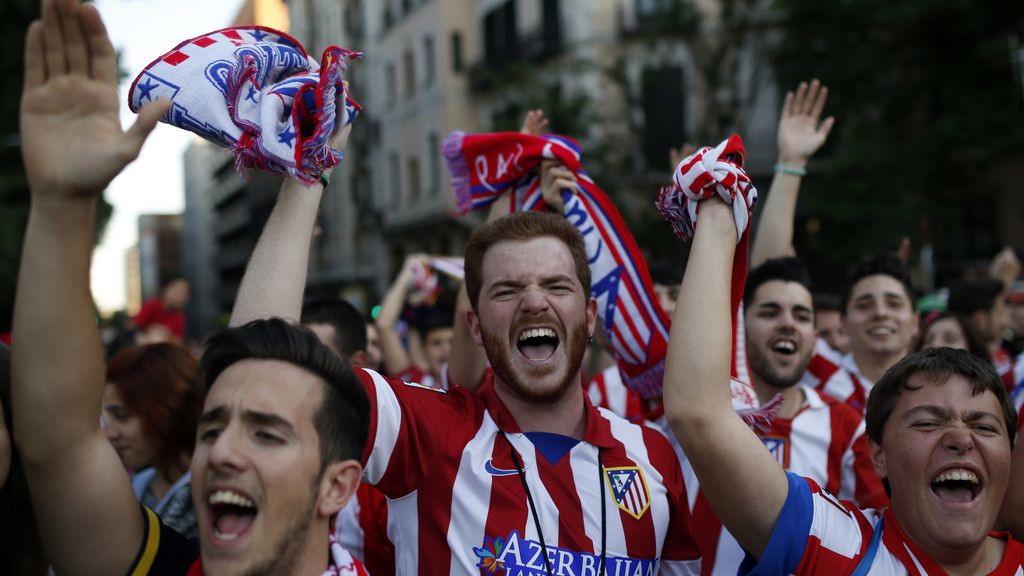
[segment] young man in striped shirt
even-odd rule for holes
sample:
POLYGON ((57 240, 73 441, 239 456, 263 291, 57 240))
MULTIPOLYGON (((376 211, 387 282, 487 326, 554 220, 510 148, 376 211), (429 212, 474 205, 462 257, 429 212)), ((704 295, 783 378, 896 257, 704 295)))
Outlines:
MULTIPOLYGON (((814 480, 826 490, 862 507, 881 508, 888 504, 882 484, 873 470, 862 415, 847 405, 799 383, 815 351, 814 309, 808 273, 795 257, 769 259, 749 273, 744 295, 746 346, 749 376, 760 401, 765 404, 780 394, 784 403, 768 428, 756 432, 776 459, 786 470, 814 480)), ((703 495, 699 493, 693 508, 693 530, 701 549, 703 574, 735 574, 745 554, 734 538, 726 531, 703 495)))
POLYGON ((812 481, 784 471, 732 408, 728 386, 731 344, 729 302, 732 263, 737 235, 731 208, 716 198, 703 201, 672 328, 665 380, 665 407, 668 418, 694 469, 711 506, 749 555, 739 573, 766 574, 824 574, 915 575, 956 574, 1012 576, 1024 572, 1024 547, 1004 533, 990 533, 1007 486, 1017 417, 1003 385, 989 364, 962 351, 935 349, 911 356, 891 368, 873 389, 866 418, 874 467, 890 492, 891 506, 886 512, 864 511, 834 498, 812 481))

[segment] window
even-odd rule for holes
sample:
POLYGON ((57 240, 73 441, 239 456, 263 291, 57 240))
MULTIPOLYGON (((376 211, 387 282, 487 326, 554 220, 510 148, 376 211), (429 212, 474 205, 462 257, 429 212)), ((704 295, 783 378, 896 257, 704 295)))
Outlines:
POLYGON ((419 202, 421 193, 420 170, 419 161, 416 156, 410 156, 407 161, 407 172, 409 203, 414 204, 419 202))
POLYGON ((490 11, 484 18, 484 25, 485 59, 488 64, 494 66, 500 66, 512 61, 518 56, 516 25, 516 5, 514 0, 509 0, 502 5, 490 11))
POLYGON ((393 63, 387 63, 385 67, 385 77, 386 89, 387 103, 389 107, 393 107, 397 100, 397 80, 395 66, 393 63))
POLYGON ((436 73, 434 40, 433 37, 428 35, 423 40, 423 50, 425 62, 425 86, 428 87, 432 86, 434 82, 436 73))
POLYGON ((406 98, 410 98, 414 95, 415 89, 415 60, 414 55, 411 50, 407 50, 403 55, 404 81, 404 94, 406 98))
POLYGON ((435 133, 431 133, 428 137, 428 156, 430 180, 429 179, 430 190, 430 194, 435 197, 439 195, 441 186, 440 166, 442 161, 441 156, 441 144, 439 136, 435 133))
POLYGON ((454 73, 458 73, 462 72, 464 67, 462 49, 462 36, 460 32, 453 32, 450 37, 452 60, 452 69, 454 73))
POLYGON ((684 116, 685 100, 682 69, 677 66, 667 66, 659 68, 648 68, 642 73, 642 99, 645 121, 643 136, 643 152, 649 169, 662 169, 665 164, 669 148, 681 146, 685 137, 685 120, 684 116))
POLYGON ((401 189, 400 166, 399 158, 397 153, 393 152, 389 154, 389 175, 391 186, 391 202, 392 206, 397 208, 401 203, 401 189))

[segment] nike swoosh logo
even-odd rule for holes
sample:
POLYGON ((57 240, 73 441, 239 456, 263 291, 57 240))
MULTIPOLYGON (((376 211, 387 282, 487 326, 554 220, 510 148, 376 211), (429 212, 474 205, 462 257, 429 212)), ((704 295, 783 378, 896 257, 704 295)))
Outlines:
POLYGON ((506 476, 517 475, 519 472, 515 469, 503 469, 495 467, 492 463, 490 458, 485 464, 485 471, 494 476, 506 476))

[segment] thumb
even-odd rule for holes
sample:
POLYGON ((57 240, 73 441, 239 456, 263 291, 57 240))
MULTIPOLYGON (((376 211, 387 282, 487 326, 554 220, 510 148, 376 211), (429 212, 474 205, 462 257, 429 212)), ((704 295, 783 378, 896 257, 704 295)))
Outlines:
POLYGON ((126 143, 132 158, 137 156, 146 139, 155 127, 158 122, 169 110, 171 106, 171 100, 157 100, 142 108, 139 113, 137 119, 130 129, 126 133, 126 143))

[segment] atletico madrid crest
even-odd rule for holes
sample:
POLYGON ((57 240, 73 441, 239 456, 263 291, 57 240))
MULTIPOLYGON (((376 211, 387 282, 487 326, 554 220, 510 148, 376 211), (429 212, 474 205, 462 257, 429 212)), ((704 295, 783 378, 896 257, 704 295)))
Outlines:
POLYGON ((642 470, 636 466, 626 467, 606 468, 605 473, 613 498, 620 509, 626 512, 635 518, 640 519, 650 506, 650 493, 642 470))

